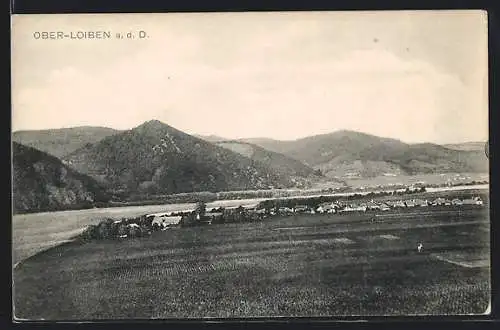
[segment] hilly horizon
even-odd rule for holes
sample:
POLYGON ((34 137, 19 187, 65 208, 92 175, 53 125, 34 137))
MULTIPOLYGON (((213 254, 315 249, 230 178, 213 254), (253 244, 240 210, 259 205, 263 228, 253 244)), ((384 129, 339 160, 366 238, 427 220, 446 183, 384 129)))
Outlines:
POLYGON ((200 135, 196 134, 192 136, 202 139, 206 141, 214 143, 219 142, 229 141, 231 139, 229 139, 215 135, 200 135))
MULTIPOLYGON (((410 175, 428 173, 467 172, 488 172, 488 161, 484 153, 484 142, 474 142, 440 145, 431 143, 409 144, 396 139, 385 138, 355 131, 343 130, 308 137, 295 140, 277 140, 269 138, 256 138, 232 140, 215 135, 190 135, 169 126, 159 121, 153 120, 146 123, 160 123, 159 129, 165 125, 181 134, 185 138, 196 139, 206 142, 204 149, 217 146, 233 152, 255 164, 279 177, 278 181, 288 187, 291 182, 282 176, 288 176, 296 184, 303 181, 294 179, 306 177, 319 171, 329 179, 340 180, 351 177, 371 177, 383 175, 410 175)), ((105 127, 84 126, 80 127, 35 131, 18 131, 13 133, 13 141, 25 141, 30 146, 53 155, 65 161, 70 161, 76 157, 75 152, 79 150, 89 150, 110 137, 136 130, 144 124, 133 129, 121 131, 105 127)), ((255 187, 276 186, 270 182, 253 185, 239 183, 234 185, 238 187, 255 187)), ((81 163, 77 169, 88 174, 100 172, 91 166, 87 170, 81 163)), ((94 176, 100 181, 104 176, 101 163, 101 173, 94 176)), ((149 180, 137 179, 145 185, 150 185, 149 180)), ((208 184, 214 189, 218 189, 219 184, 208 184)), ((197 164, 207 167, 199 158, 197 164)), ((226 182, 223 186, 227 187, 232 186, 226 182)), ((129 162, 135 157, 127 157, 129 162)), ((122 169, 117 172, 128 172, 122 169)), ((207 186, 202 184, 198 189, 207 186)))
POLYGON ((205 137, 209 140, 220 141, 239 141, 256 145, 266 149, 276 152, 279 150, 285 150, 296 142, 308 139, 336 134, 357 134, 372 137, 396 141, 398 141, 407 145, 431 144, 440 146, 454 150, 484 150, 484 145, 487 141, 471 141, 452 143, 419 142, 411 143, 400 140, 396 138, 389 138, 354 130, 340 129, 331 132, 307 136, 294 139, 278 139, 264 136, 260 137, 238 138, 235 139, 225 138, 215 135, 204 136, 202 135, 197 135, 200 137, 205 137))
POLYGON ((466 151, 484 151, 485 149, 485 144, 488 142, 484 141, 469 141, 471 142, 458 143, 448 144, 442 145, 445 147, 449 149, 459 150, 466 151))
MULTIPOLYGON (((87 126, 78 126, 58 128, 16 130, 11 133, 13 141, 26 145, 37 142, 42 145, 46 142, 54 143, 53 140, 60 140, 61 143, 68 142, 72 139, 79 138, 86 141, 82 144, 93 143, 84 139, 99 140, 113 134, 130 130, 134 128, 126 129, 119 129, 103 126, 85 125, 87 126), (18 141, 23 138, 23 141, 18 141)), ((341 133, 353 133, 400 141, 397 138, 387 138, 355 130, 341 129, 328 133, 318 134, 292 139, 280 139, 262 136, 258 137, 238 138, 225 137, 215 134, 203 135, 205 134, 188 133, 192 136, 210 142, 241 141, 260 146, 268 150, 275 151, 278 147, 273 147, 273 144, 291 144, 298 141, 315 137, 341 133)), ((442 146, 446 148, 460 150, 478 150, 484 147, 485 141, 473 141, 444 143, 426 142, 410 143, 401 141, 406 144, 411 145, 429 143, 442 146)), ((153 118, 151 121, 160 121, 153 118)))
POLYGON ((29 146, 57 157, 61 158, 89 143, 95 143, 106 137, 121 132, 118 130, 106 127, 94 126, 81 126, 75 127, 55 129, 37 130, 23 130, 12 132, 12 141, 29 146))
POLYGON ((157 120, 151 120, 132 129, 109 136, 94 144, 87 144, 63 158, 64 162, 75 169, 92 177, 116 191, 131 194, 136 192, 140 194, 166 194, 199 191, 211 191, 265 189, 272 187, 292 187, 292 182, 285 175, 278 173, 258 162, 206 141, 185 133, 157 120))
POLYGON ((50 211, 92 206, 97 202, 106 202, 108 197, 104 189, 95 180, 64 165, 58 158, 31 147, 13 142, 12 147, 13 179, 13 213, 50 211))
POLYGON ((372 177, 382 175, 410 175, 428 173, 467 172, 488 172, 488 160, 483 151, 475 150, 460 150, 450 149, 440 145, 431 143, 408 144, 396 139, 378 137, 373 135, 354 131, 341 130, 332 133, 318 135, 290 141, 283 141, 265 138, 244 139, 240 140, 258 145, 266 149, 294 158, 315 169, 320 169, 327 177, 372 177))

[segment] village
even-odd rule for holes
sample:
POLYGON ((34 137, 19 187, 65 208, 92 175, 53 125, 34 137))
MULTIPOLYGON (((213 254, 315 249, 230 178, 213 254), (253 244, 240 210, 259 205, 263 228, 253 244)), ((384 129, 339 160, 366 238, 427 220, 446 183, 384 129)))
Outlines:
POLYGON ((197 203, 195 209, 191 211, 148 214, 136 218, 110 219, 105 219, 97 225, 89 226, 83 234, 81 238, 92 239, 99 239, 116 238, 120 239, 146 236, 156 231, 164 231, 169 229, 231 223, 255 222, 277 217, 282 217, 298 215, 305 215, 309 216, 316 215, 335 214, 342 215, 366 213, 388 212, 395 209, 446 207, 460 207, 465 206, 480 207, 484 205, 481 198, 477 196, 462 199, 456 198, 450 199, 439 197, 432 199, 410 198, 393 200, 359 201, 337 200, 322 202, 320 197, 304 199, 277 200, 268 200, 251 207, 223 207, 206 210, 206 204, 202 202, 197 203))

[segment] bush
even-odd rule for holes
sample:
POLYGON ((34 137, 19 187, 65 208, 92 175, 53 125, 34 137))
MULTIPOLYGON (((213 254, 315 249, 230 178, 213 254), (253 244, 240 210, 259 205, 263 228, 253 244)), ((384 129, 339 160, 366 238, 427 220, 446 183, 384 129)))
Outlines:
POLYGON ((136 223, 143 228, 147 230, 151 230, 152 228, 152 223, 154 219, 154 217, 146 217, 146 215, 144 215, 138 218, 136 223))
POLYGON ((128 236, 131 237, 141 237, 143 233, 141 228, 139 227, 134 226, 130 226, 129 228, 128 226, 128 236))
POLYGON ((98 234, 98 238, 104 239, 113 237, 114 236, 114 232, 117 228, 114 225, 114 220, 112 219, 107 219, 99 223, 97 230, 98 234))
POLYGON ((119 236, 127 235, 129 234, 128 227, 126 224, 120 223, 119 227, 118 225, 117 234, 119 236))
POLYGON ((192 213, 185 215, 183 215, 179 223, 181 227, 188 227, 195 226, 196 224, 196 215, 193 211, 192 213))
POLYGON ((89 225, 80 236, 83 240, 88 240, 97 239, 98 237, 97 229, 97 225, 89 225))
POLYGON ((202 201, 198 201, 200 202, 197 202, 195 210, 196 215, 203 216, 206 212, 206 204, 202 201))

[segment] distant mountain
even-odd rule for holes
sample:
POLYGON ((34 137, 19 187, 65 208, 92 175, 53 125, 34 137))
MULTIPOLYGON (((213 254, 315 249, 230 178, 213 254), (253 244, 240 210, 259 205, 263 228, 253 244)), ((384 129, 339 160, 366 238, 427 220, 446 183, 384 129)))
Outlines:
POLYGON ((301 177, 305 178, 314 176, 316 175, 316 171, 310 167, 295 159, 289 157, 282 154, 267 150, 259 146, 250 143, 234 140, 230 141, 229 140, 215 143, 219 146, 226 148, 267 166, 278 172, 279 172, 291 177, 301 177))
POLYGON ((488 161, 483 150, 477 151, 454 150, 430 143, 422 144, 407 144, 398 140, 379 137, 358 132, 344 130, 328 134, 313 136, 292 141, 282 141, 267 139, 245 139, 269 150, 280 153, 300 161, 316 169, 320 169, 324 174, 330 177, 369 177, 381 175, 398 175, 403 174, 408 175, 424 173, 467 172, 488 172, 488 161))
POLYGON ((84 146, 63 158, 66 164, 97 179, 115 192, 120 192, 126 195, 135 194, 165 194, 198 191, 212 191, 258 189, 294 186, 290 178, 273 170, 261 163, 178 130, 159 121, 151 120, 133 129, 109 136, 95 144, 84 146))
POLYGON ((245 138, 237 140, 239 141, 253 144, 261 147, 267 150, 282 154, 284 154, 293 149, 293 141, 289 141, 277 140, 269 138, 245 138))
POLYGON ((12 146, 13 168, 13 208, 15 213, 62 210, 63 209, 88 207, 97 202, 105 202, 108 198, 102 187, 94 180, 67 167, 57 158, 36 149, 14 142, 12 146))
POLYGON ((95 143, 108 136, 115 134, 119 131, 110 128, 102 127, 97 127, 84 126, 80 127, 42 130, 19 131, 12 133, 12 141, 26 145, 45 152, 57 157, 60 158, 76 150, 89 143, 95 143))
POLYGON ((443 146, 449 149, 467 151, 484 151, 486 142, 485 141, 481 142, 477 141, 479 142, 469 142, 453 144, 446 144, 443 146))
POLYGON ((215 135, 193 135, 196 137, 204 140, 210 142, 214 143, 216 142, 227 141, 228 139, 215 135))

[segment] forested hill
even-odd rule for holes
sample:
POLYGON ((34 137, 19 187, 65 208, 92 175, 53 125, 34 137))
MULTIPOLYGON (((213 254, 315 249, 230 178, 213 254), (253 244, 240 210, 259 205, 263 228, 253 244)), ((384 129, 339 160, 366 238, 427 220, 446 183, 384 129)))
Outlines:
POLYGON ((63 164, 59 159, 36 149, 14 142, 12 146, 13 180, 13 209, 14 213, 49 211, 79 208, 92 207, 95 203, 106 202, 108 197, 103 188, 94 179, 79 173, 63 164))
POLYGON ((97 143, 84 146, 64 158, 65 163, 81 172, 93 177, 113 191, 128 194, 167 194, 198 191, 213 191, 263 189, 294 186, 290 178, 258 162, 227 149, 185 133, 159 121, 152 120, 132 129, 105 138, 97 143))

